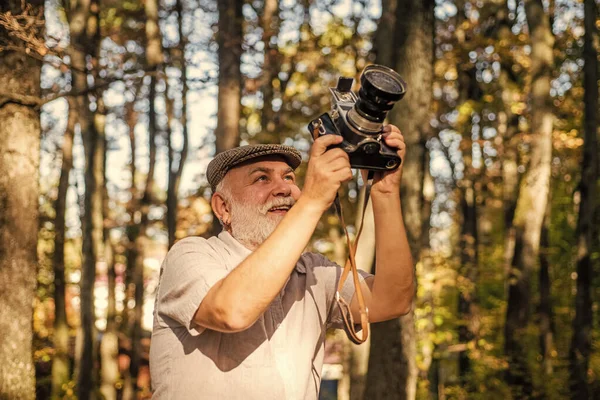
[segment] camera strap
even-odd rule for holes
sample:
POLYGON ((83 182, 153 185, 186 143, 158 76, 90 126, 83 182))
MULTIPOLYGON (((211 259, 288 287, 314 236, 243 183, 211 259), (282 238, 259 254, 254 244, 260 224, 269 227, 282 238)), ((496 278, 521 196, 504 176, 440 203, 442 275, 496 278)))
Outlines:
POLYGON ((349 257, 345 264, 344 269, 340 278, 335 296, 336 301, 344 322, 344 328, 349 338, 353 343, 358 344, 364 343, 367 339, 369 334, 369 326, 368 309, 365 304, 363 293, 356 265, 355 257, 358 241, 360 237, 364 223, 364 218, 369 198, 371 183, 374 175, 373 171, 369 171, 367 180, 365 183, 366 187, 360 223, 354 243, 351 242, 347 227, 344 221, 342 205, 338 194, 334 202, 338 214, 344 230, 348 246, 349 257), (351 271, 352 273, 355 290, 359 307, 360 317, 360 324, 362 332, 362 337, 359 337, 349 304, 340 295, 345 282, 351 271))

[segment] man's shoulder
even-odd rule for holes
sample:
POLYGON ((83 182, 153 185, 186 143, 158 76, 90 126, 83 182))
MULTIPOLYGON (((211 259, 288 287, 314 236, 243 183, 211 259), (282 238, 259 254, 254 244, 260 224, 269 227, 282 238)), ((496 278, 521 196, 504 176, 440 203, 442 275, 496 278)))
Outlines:
POLYGON ((183 250, 193 249, 194 248, 203 247, 208 245, 208 239, 198 236, 189 236, 184 238, 177 241, 171 248, 168 252, 175 252, 183 250))
POLYGON ((215 253, 215 239, 218 240, 215 236, 208 239, 198 236, 189 236, 176 242, 167 253, 166 259, 170 259, 177 258, 183 255, 191 253, 211 255, 215 253))

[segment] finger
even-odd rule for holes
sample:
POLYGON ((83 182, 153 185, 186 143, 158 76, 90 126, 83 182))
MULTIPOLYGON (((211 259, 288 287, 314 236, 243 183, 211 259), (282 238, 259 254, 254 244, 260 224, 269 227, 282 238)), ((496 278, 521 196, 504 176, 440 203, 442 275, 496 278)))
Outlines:
POLYGON ((394 125, 390 125, 383 126, 382 133, 387 134, 385 133, 390 133, 394 132, 401 133, 400 129, 394 125))
POLYGON ((330 171, 335 172, 344 169, 350 169, 351 167, 349 161, 349 160, 343 158, 339 158, 327 164, 330 171))
POLYGON ((388 136, 383 138, 386 145, 390 146, 395 147, 397 143, 401 143, 405 144, 404 138, 398 134, 392 134, 388 136))
POLYGON ((333 161, 337 159, 342 159, 349 160, 348 154, 344 151, 341 149, 337 148, 333 148, 328 150, 320 157, 322 161, 327 163, 333 161))
POLYGON ((311 156, 319 156, 325 153, 328 147, 334 145, 341 143, 343 139, 341 136, 333 134, 328 134, 321 136, 315 140, 312 146, 311 151, 311 156))
POLYGON ((335 171, 335 179, 339 181, 340 182, 345 182, 349 181, 353 179, 352 169, 348 166, 335 171))
POLYGON ((352 170, 349 168, 341 171, 339 172, 343 174, 342 178, 342 182, 347 182, 353 179, 353 177, 352 170))
POLYGON ((404 137, 402 134, 399 130, 393 130, 395 131, 384 132, 382 135, 383 138, 402 138, 404 141, 404 137))
POLYGON ((397 138, 393 138, 395 139, 386 139, 385 142, 387 146, 398 149, 402 149, 406 148, 406 144, 404 141, 397 138))

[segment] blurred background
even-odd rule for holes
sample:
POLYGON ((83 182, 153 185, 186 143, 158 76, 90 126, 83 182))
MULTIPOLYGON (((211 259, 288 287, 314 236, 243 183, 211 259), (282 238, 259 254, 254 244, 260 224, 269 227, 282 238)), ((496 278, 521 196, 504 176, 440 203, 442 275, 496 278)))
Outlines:
MULTIPOLYGON (((394 68, 408 83, 407 94, 387 116, 403 132, 408 145, 401 195, 418 284, 413 311, 400 319, 372 325, 370 343, 352 346, 342 332, 329 332, 321 395, 322 399, 600 399, 599 299, 600 213, 598 198, 598 3, 594 0, 74 0, 5 0, 0 4, 0 320, 0 398, 138 399, 151 397, 148 358, 153 307, 161 262, 171 244, 188 235, 212 236, 221 229, 211 214, 205 168, 215 153, 241 144, 282 143, 297 147, 307 157, 311 142, 306 125, 330 107, 329 89, 342 76, 358 78, 365 65, 376 63, 394 68)), ((348 255, 342 225, 332 209, 322 219, 308 248, 343 264, 348 255)), ((358 176, 342 189, 345 219, 354 236, 365 188, 358 176)), ((373 271, 375 242, 369 207, 357 257, 360 269, 373 271)))

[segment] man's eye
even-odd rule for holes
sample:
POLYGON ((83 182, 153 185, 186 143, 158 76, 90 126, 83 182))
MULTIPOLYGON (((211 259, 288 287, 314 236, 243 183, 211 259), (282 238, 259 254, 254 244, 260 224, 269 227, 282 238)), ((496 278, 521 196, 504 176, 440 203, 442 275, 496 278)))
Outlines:
POLYGON ((258 177, 257 177, 255 181, 256 182, 262 181, 266 181, 267 180, 267 176, 266 175, 262 175, 258 177))
POLYGON ((294 180, 294 176, 290 175, 287 175, 286 177, 285 175, 285 179, 286 179, 293 182, 295 179, 294 180))

